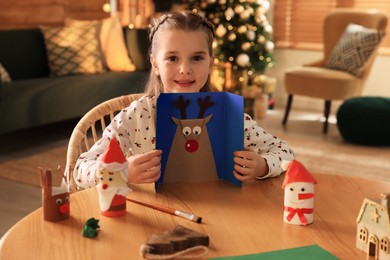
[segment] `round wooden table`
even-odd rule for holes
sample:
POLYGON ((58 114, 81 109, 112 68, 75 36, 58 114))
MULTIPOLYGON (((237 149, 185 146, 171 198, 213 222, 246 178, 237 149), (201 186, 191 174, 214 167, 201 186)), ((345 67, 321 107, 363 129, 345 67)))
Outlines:
POLYGON ((279 250, 316 244, 341 259, 364 259, 366 254, 355 247, 356 233, 356 220, 364 198, 378 198, 381 192, 390 191, 390 183, 324 174, 313 174, 318 181, 315 187, 314 222, 307 226, 297 226, 283 223, 283 209, 284 191, 281 186, 284 176, 254 182, 246 183, 240 188, 223 181, 196 183, 164 184, 160 192, 156 194, 151 185, 141 185, 132 187, 131 197, 185 211, 203 218, 202 223, 198 224, 194 222, 133 203, 127 201, 127 213, 124 217, 112 218, 104 217, 99 214, 98 196, 95 188, 71 194, 71 215, 69 219, 56 223, 44 221, 42 215, 42 209, 35 210, 12 227, 0 241, 0 259, 143 259, 139 252, 141 246, 151 235, 173 230, 177 224, 208 235, 210 239, 209 253, 207 257, 234 256, 279 250), (84 223, 91 217, 99 219, 100 230, 97 238, 86 238, 81 234, 84 223))

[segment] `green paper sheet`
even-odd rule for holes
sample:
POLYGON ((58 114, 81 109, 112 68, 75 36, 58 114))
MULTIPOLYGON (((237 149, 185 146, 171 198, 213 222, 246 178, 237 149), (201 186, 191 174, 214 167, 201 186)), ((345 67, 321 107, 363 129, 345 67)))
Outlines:
POLYGON ((270 260, 268 259, 277 260, 290 260, 294 259, 305 260, 334 260, 338 258, 322 248, 316 245, 308 246, 290 249, 274 251, 270 252, 255 254, 248 255, 227 257, 217 258, 213 258, 211 259, 226 260, 260 260, 265 259, 270 260))

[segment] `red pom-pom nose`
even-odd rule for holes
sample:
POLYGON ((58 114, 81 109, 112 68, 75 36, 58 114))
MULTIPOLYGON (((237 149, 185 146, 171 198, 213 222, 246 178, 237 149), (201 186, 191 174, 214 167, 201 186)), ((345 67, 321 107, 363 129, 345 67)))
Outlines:
POLYGON ((69 214, 70 210, 69 204, 64 204, 59 207, 59 212, 64 215, 67 214, 69 214))
POLYGON ((108 186, 105 182, 103 185, 102 183, 102 189, 104 190, 108 188, 108 186))
POLYGON ((197 141, 192 139, 190 140, 188 140, 185 144, 185 149, 189 152, 194 152, 198 149, 199 145, 197 141))

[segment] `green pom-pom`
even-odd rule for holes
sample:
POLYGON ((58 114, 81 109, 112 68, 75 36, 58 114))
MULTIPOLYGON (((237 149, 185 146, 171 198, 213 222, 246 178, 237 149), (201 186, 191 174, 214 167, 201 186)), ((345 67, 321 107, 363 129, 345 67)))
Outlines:
POLYGON ((98 224, 99 220, 94 218, 89 218, 84 225, 82 232, 82 235, 85 237, 93 238, 97 236, 98 234, 98 233, 97 229, 101 227, 98 224))

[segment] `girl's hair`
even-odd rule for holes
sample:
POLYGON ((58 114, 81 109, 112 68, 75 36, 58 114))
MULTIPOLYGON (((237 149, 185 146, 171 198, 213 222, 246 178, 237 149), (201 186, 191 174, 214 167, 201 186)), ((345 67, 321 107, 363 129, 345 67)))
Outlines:
MULTIPOLYGON (((215 35, 214 25, 198 14, 190 11, 179 12, 165 13, 155 20, 149 30, 149 39, 150 43, 149 54, 153 54, 155 57, 158 50, 159 42, 165 30, 175 30, 196 31, 200 30, 204 31, 207 38, 209 53, 212 58, 213 56, 213 50, 212 45, 215 35)), ((145 92, 149 97, 157 96, 164 91, 164 88, 161 79, 151 69, 145 92)), ((216 91, 216 89, 210 84, 210 76, 205 84, 200 91, 203 92, 216 91)))

